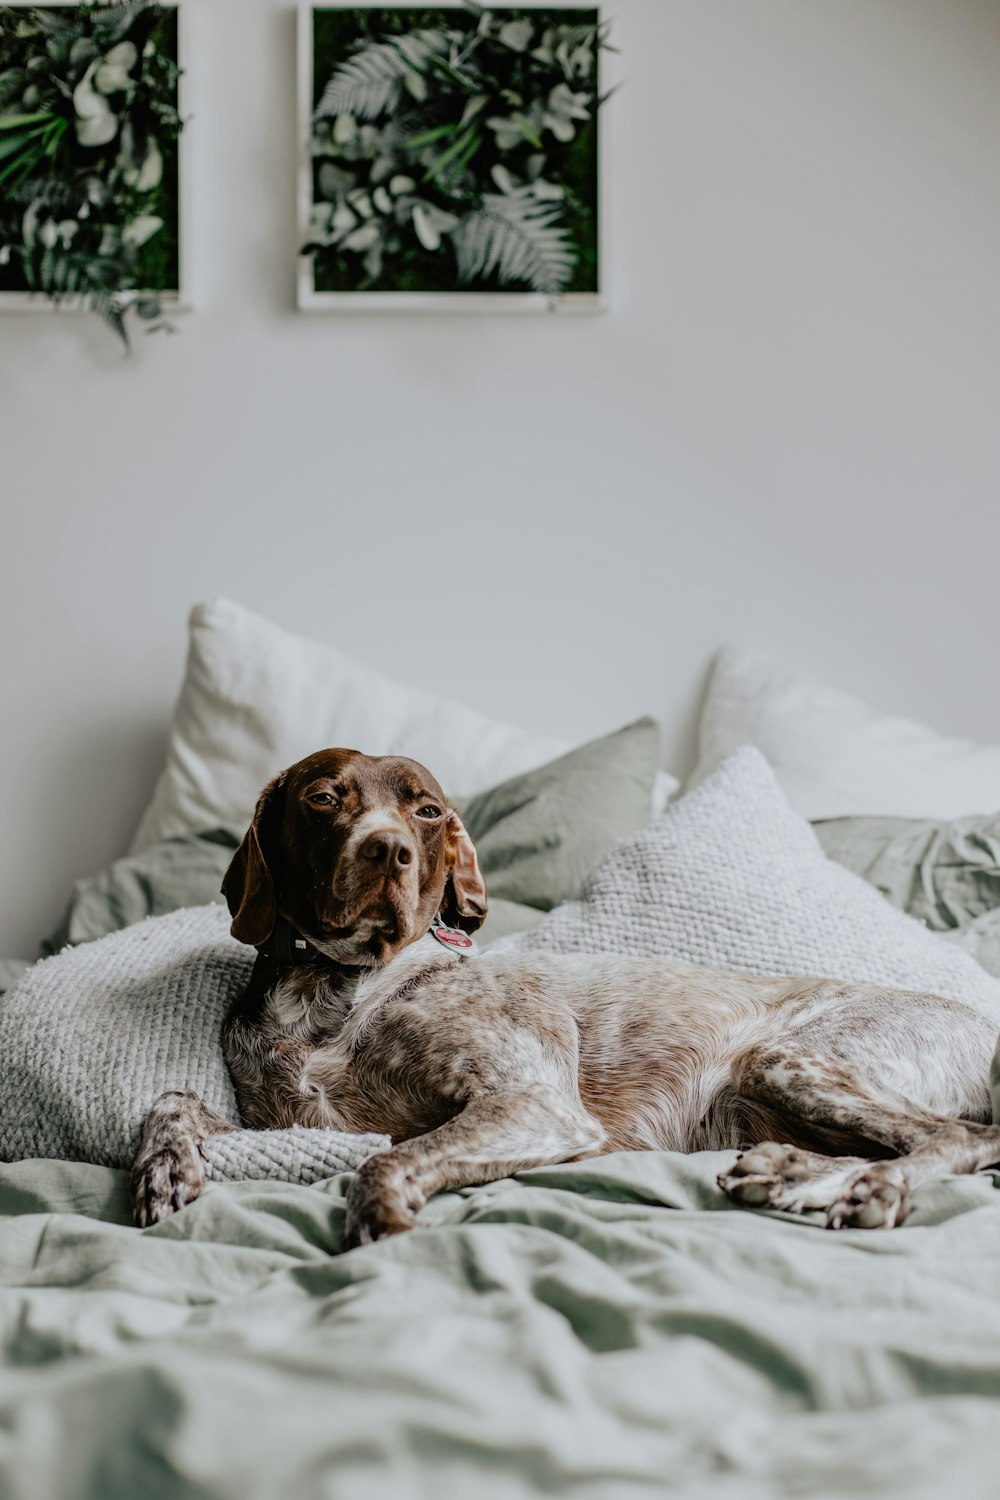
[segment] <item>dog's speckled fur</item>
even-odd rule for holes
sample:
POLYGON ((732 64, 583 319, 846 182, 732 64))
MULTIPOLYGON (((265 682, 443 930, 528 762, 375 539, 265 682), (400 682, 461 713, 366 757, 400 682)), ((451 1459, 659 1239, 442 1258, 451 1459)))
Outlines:
MULTIPOLYGON (((1000 1020, 941 997, 823 979, 749 977, 671 962, 599 957, 480 956, 458 961, 419 942, 439 907, 471 930, 485 915, 485 891, 470 842, 430 774, 411 762, 331 750, 293 767, 267 789, 225 884, 237 936, 260 943, 281 914, 326 957, 285 973, 261 1000, 233 1010, 222 1039, 245 1122, 260 1129, 295 1124, 390 1134, 394 1148, 365 1162, 348 1192, 347 1246, 411 1228, 422 1204, 437 1191, 494 1180, 521 1168, 625 1149, 743 1151, 719 1182, 734 1201, 798 1211, 822 1209, 831 1228, 893 1226, 907 1216, 912 1188, 937 1173, 970 1171, 1000 1161, 1000 1129, 991 1125, 987 1078, 1000 1020), (385 828, 409 856, 373 873, 354 833, 360 827, 369 841, 385 828), (312 817, 308 799, 318 785, 338 788, 336 816, 312 817), (439 818, 416 817, 416 804, 425 796, 439 818)), ((202 1184, 197 1140, 224 1127, 191 1093, 163 1095, 150 1115, 133 1182, 138 1222, 151 1223, 196 1197, 202 1184)))

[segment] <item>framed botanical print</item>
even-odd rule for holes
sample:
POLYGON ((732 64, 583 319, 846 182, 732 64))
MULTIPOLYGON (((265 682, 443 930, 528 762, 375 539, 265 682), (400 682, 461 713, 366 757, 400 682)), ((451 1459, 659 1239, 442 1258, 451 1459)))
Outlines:
POLYGON ((181 92, 185 15, 178 7, 141 0, 121 0, 111 4, 0 5, 0 309, 91 307, 127 342, 127 316, 134 314, 154 327, 167 309, 183 305, 187 295, 189 223, 183 208, 184 161, 181 92))
POLYGON ((602 227, 601 56, 608 47, 608 30, 598 9, 578 6, 362 5, 337 3, 303 7, 300 12, 300 131, 304 147, 300 188, 299 306, 304 309, 398 309, 476 311, 592 310, 602 307, 605 272, 602 227))

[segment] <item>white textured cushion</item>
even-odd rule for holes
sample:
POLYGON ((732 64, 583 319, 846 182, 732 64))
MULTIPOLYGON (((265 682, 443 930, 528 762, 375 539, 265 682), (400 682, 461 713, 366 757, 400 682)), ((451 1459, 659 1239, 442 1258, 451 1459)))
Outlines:
POLYGON ((942 820, 1000 810, 1000 747, 945 736, 916 722, 876 711, 858 699, 758 652, 730 647, 720 652, 714 664, 699 728, 699 764, 688 785, 695 785, 726 756, 742 745, 755 744, 768 759, 795 810, 812 820, 852 815, 877 815, 942 820))
POLYGON ((1000 1030, 1000 984, 969 958, 896 909, 860 878, 825 857, 810 826, 792 810, 760 752, 747 746, 729 758, 700 786, 677 801, 645 830, 620 842, 586 881, 579 899, 555 909, 533 931, 499 940, 491 951, 610 953, 669 957, 695 964, 756 974, 822 976, 926 990, 963 1001, 995 1017, 1000 1030))
MULTIPOLYGON (((574 747, 567 740, 530 734, 497 721, 438 694, 401 685, 355 662, 337 649, 297 637, 230 601, 218 600, 192 609, 186 674, 170 731, 165 768, 131 845, 134 853, 158 840, 217 827, 240 831, 249 821, 260 789, 276 772, 320 748, 342 745, 372 754, 404 754, 428 766, 451 797, 462 799, 564 754, 574 747)), ((654 811, 660 811, 677 782, 661 772, 654 797, 654 811)))
MULTIPOLYGON (((0 1002, 0 1161, 43 1156, 129 1168, 137 1152, 143 1120, 157 1094, 171 1088, 192 1088, 229 1123, 240 1124, 235 1098, 220 1046, 220 1027, 230 1004, 247 983, 256 955, 230 937, 228 913, 216 905, 183 910, 150 920, 36 964, 0 1002)), ((349 1135, 331 1130, 292 1130, 259 1134, 243 1131, 221 1136, 206 1148, 206 1175, 211 1178, 272 1176, 307 1182, 348 1170, 388 1144, 386 1137, 349 1135)))

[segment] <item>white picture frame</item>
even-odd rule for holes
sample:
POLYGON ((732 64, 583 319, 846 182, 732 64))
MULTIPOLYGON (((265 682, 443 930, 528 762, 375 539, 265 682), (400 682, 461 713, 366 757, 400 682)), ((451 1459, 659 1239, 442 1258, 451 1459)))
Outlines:
MULTIPOLYGON (((299 147, 296 303, 301 312, 354 313, 595 314, 607 310, 608 252, 606 172, 607 152, 607 109, 602 107, 597 114, 597 197, 598 285, 596 291, 566 293, 554 299, 536 292, 482 291, 413 292, 316 290, 312 256, 302 251, 308 235, 313 204, 312 129, 314 94, 314 14, 319 11, 382 9, 464 9, 463 0, 438 0, 428 5, 414 4, 414 0, 388 0, 358 4, 356 0, 325 0, 319 4, 298 0, 297 93, 299 147)), ((531 4, 515 8, 545 12, 585 8, 600 11, 600 5, 574 6, 565 0, 547 4, 531 4)), ((599 76, 598 89, 606 88, 603 76, 599 76)), ((499 5, 490 7, 499 11, 512 7, 499 5)))
MULTIPOLYGON (((192 36, 194 7, 183 0, 158 0, 164 7, 177 11, 177 61, 180 72, 178 83, 178 109, 184 124, 178 137, 178 288, 156 291, 165 315, 192 311, 194 307, 193 277, 192 148, 190 120, 192 36)), ((0 290, 0 313, 34 313, 64 315, 90 311, 86 295, 64 297, 58 302, 41 292, 10 290, 0 290)), ((73 8, 77 0, 43 0, 42 9, 73 8)), ((143 295, 143 288, 122 294, 122 302, 132 302, 143 295)), ((14 9, 27 6, 30 0, 7 0, 3 8, 14 9)))

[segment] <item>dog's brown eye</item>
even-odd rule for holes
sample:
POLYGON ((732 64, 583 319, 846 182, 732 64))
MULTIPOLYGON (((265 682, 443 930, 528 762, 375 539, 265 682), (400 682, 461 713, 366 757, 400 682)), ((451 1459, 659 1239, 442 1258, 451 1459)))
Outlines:
POLYGON ((438 820, 442 815, 441 810, 436 806, 429 804, 424 806, 417 811, 417 816, 429 820, 438 820))
POLYGON ((323 792, 310 794, 309 801, 316 806, 331 806, 335 805, 336 800, 334 796, 329 793, 323 792))

